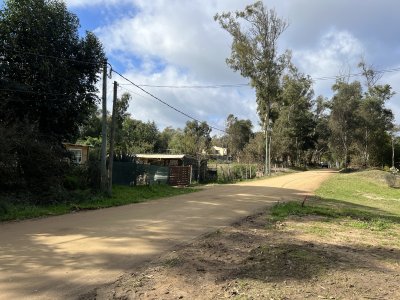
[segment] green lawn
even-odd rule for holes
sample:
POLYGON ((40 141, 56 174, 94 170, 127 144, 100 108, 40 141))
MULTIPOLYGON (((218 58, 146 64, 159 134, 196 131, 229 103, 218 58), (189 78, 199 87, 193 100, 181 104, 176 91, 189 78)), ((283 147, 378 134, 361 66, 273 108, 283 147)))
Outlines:
POLYGON ((304 207, 298 202, 290 202, 276 205, 272 209, 270 217, 270 221, 274 222, 283 220, 287 217, 292 215, 300 217, 310 215, 320 216, 332 220, 345 219, 348 225, 357 228, 367 228, 373 230, 383 230, 387 228, 392 224, 400 224, 400 189, 390 188, 387 185, 384 178, 385 172, 374 170, 343 174, 336 174, 325 182, 322 185, 316 192, 316 197, 306 202, 304 207))
POLYGON ((386 172, 375 170, 343 174, 338 174, 324 183, 316 192, 316 196, 328 201, 331 200, 337 203, 358 208, 380 214, 389 215, 400 216, 400 189, 393 188, 389 188, 384 178, 386 172))
POLYGON ((135 187, 123 186, 114 186, 113 191, 113 195, 111 198, 94 195, 87 191, 74 194, 66 201, 62 203, 55 203, 51 205, 42 206, 29 204, 21 202, 12 202, 0 199, 0 221, 27 219, 52 215, 59 215, 81 210, 89 210, 129 204, 143 202, 156 199, 194 192, 197 189, 189 188, 176 188, 166 185, 153 185, 149 186, 139 186, 135 187))

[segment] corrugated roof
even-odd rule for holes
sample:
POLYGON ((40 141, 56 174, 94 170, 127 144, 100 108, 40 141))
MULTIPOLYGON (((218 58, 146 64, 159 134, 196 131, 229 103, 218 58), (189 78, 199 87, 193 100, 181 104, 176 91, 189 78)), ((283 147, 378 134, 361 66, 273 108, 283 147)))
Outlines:
POLYGON ((77 147, 94 147, 90 145, 77 144, 73 143, 69 143, 63 142, 62 144, 66 146, 77 147))
POLYGON ((181 154, 136 154, 136 157, 139 158, 145 158, 150 159, 148 158, 159 159, 182 159, 185 157, 187 157, 187 155, 181 154))

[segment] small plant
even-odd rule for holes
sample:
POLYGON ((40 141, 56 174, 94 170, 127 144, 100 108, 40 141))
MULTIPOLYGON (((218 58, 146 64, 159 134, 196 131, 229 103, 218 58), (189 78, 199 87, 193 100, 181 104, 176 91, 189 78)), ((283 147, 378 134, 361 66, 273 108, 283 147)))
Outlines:
POLYGON ((390 170, 390 173, 385 174, 385 179, 389 187, 393 187, 391 188, 397 187, 397 178, 399 170, 395 167, 392 167, 388 170, 390 170))

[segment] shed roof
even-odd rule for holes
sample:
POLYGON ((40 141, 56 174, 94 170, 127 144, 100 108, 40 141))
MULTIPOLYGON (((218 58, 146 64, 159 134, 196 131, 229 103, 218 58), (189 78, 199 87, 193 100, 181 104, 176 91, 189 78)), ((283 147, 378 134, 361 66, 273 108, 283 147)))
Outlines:
POLYGON ((192 158, 193 157, 183 154, 136 154, 136 157, 139 158, 156 159, 182 159, 186 157, 188 157, 192 158))
POLYGON ((88 148, 93 146, 80 144, 71 143, 63 142, 62 144, 67 147, 79 147, 88 148))

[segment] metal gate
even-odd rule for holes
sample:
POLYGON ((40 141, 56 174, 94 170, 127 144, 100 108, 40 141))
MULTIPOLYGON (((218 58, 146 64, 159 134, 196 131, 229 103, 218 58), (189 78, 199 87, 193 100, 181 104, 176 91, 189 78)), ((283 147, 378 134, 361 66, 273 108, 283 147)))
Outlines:
POLYGON ((192 166, 171 166, 169 172, 169 184, 173 186, 187 186, 191 184, 192 170, 192 166))

